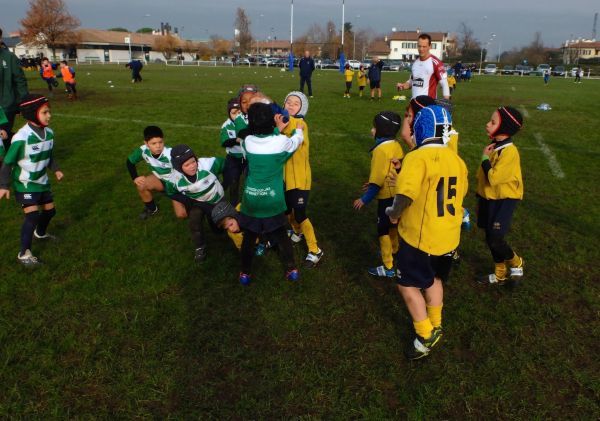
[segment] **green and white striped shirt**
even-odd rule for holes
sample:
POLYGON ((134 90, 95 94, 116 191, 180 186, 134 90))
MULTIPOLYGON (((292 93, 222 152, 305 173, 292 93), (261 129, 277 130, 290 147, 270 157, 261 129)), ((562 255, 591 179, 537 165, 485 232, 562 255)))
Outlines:
POLYGON ((171 147, 165 146, 161 154, 155 158, 148 147, 144 144, 137 148, 128 156, 128 160, 135 165, 143 160, 150 166, 151 171, 154 175, 165 183, 165 191, 168 196, 177 190, 174 185, 176 180, 173 174, 173 169, 171 161, 171 147))
POLYGON ((49 179, 47 175, 47 170, 52 158, 54 135, 53 131, 49 127, 44 128, 44 138, 39 137, 27 123, 13 136, 9 150, 6 153, 4 160, 5 165, 13 166, 11 175, 14 191, 19 192, 28 193, 50 191, 49 179))
POLYGON ((224 165, 224 158, 198 158, 198 168, 195 182, 190 181, 185 175, 179 173, 176 185, 177 190, 186 196, 194 200, 202 202, 207 202, 213 204, 221 200, 224 196, 224 191, 217 175, 222 173, 224 165))
MULTIPOLYGON (((223 124, 221 128, 220 135, 220 140, 221 144, 222 144, 229 139, 237 138, 236 128, 235 124, 231 119, 227 119, 223 124)), ((237 158, 243 158, 243 151, 242 146, 238 144, 232 147, 226 147, 226 152, 230 155, 237 158)))

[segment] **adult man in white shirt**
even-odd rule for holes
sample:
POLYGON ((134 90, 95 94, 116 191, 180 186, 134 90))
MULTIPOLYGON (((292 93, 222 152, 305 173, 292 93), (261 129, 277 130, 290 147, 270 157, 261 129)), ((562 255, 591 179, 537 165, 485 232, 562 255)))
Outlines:
POLYGON ((426 95, 437 99, 437 90, 438 82, 441 86, 444 99, 450 99, 449 87, 447 81, 447 75, 442 61, 430 53, 431 45, 431 35, 424 33, 419 35, 417 43, 419 58, 413 64, 411 68, 411 76, 409 80, 403 83, 398 83, 396 87, 400 90, 412 88, 412 98, 422 95, 426 95))

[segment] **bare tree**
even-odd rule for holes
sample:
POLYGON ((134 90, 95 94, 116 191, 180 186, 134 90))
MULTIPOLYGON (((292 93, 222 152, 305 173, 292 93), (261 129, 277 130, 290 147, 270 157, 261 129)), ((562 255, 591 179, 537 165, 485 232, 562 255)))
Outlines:
POLYGON ((209 49, 217 56, 223 56, 228 55, 230 51, 231 45, 228 41, 221 38, 217 35, 212 34, 210 37, 208 45, 209 49))
POLYGON ((235 27, 239 32, 238 38, 240 54, 246 54, 252 50, 252 42, 253 38, 250 29, 250 24, 251 22, 246 13, 244 9, 238 7, 236 13, 235 27))
POLYGON ((479 41, 475 38, 473 30, 464 21, 459 26, 457 44, 456 50, 461 57, 463 61, 479 61, 482 47, 479 41))
POLYGON ((27 43, 41 46, 46 45, 52 50, 53 58, 56 56, 56 48, 69 45, 75 45, 78 41, 78 35, 74 30, 80 25, 80 21, 75 17, 70 15, 63 0, 29 0, 29 9, 25 18, 19 21, 23 28, 21 32, 21 37, 27 43))
POLYGON ((333 58, 337 57, 337 53, 340 41, 337 33, 336 24, 331 20, 327 22, 325 30, 325 35, 326 37, 325 42, 322 48, 322 56, 325 58, 333 58))

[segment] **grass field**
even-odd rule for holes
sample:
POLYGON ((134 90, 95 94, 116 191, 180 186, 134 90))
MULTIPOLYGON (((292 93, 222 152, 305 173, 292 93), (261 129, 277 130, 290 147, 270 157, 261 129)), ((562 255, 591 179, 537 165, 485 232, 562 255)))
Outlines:
MULTIPOLYGON (((494 266, 480 230, 464 231, 461 246, 462 259, 445 290, 444 338, 428 359, 409 364, 401 351, 412 336, 411 320, 392 282, 369 277, 365 268, 378 264, 374 204, 357 213, 351 206, 368 174, 371 121, 376 112, 387 109, 403 112, 406 103, 393 101, 395 81, 406 80, 406 74, 384 73, 382 102, 343 98, 343 77, 336 71, 320 71, 313 76, 315 96, 306 117, 311 129, 312 192, 309 213, 325 256, 317 270, 304 270, 299 284, 286 282, 275 254, 255 259, 254 284, 244 288, 237 283, 238 255, 228 238, 209 233, 209 261, 196 267, 186 222, 175 219, 167 199, 160 197, 161 214, 146 222, 137 219, 142 207, 125 167, 126 156, 142 142, 142 127, 155 123, 165 130, 167 144, 187 143, 203 156, 222 155, 217 132, 226 115, 226 102, 243 83, 255 83, 278 101, 297 87, 298 77, 274 69, 145 67, 143 84, 133 85, 123 66, 80 66, 77 75, 80 100, 71 104, 58 89, 52 101, 55 152, 66 177, 59 183, 52 179, 58 213, 49 229, 61 239, 53 244, 34 244, 34 251, 46 264, 31 272, 16 263, 22 214, 14 199, 0 204, 0 417, 39 419, 67 418, 342 419, 594 419, 600 414, 599 311, 600 189, 598 185, 600 80, 577 84, 555 77, 546 88, 541 78, 483 77, 459 86, 454 97, 454 124, 461 134, 459 149, 469 168, 471 189, 465 204, 474 211, 475 174, 486 138, 483 126, 496 106, 511 103, 526 111, 525 128, 515 139, 520 151, 525 181, 525 197, 515 216, 509 243, 526 258, 525 278, 517 290, 483 287, 474 282, 494 266), (537 111, 535 107, 545 101, 553 106, 550 112, 537 111)), ((45 86, 36 74, 28 73, 31 91, 45 93, 45 86)), ((296 246, 297 260, 305 257, 305 244, 296 246)))

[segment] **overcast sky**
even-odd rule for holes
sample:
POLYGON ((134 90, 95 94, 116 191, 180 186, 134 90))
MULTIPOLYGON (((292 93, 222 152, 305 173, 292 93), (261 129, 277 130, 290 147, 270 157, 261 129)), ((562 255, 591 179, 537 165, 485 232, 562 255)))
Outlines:
MULTIPOLYGON (((479 0, 454 0, 446 2, 430 0, 405 1, 397 0, 345 0, 346 19, 359 29, 370 27, 379 33, 391 32, 392 28, 399 30, 413 30, 418 27, 425 31, 457 32, 462 21, 474 30, 475 37, 486 43, 492 33, 497 34, 494 43, 490 45, 490 51, 505 50, 527 44, 532 40, 535 32, 540 31, 545 45, 558 47, 567 39, 574 37, 590 38, 592 34, 594 13, 600 11, 600 2, 596 0, 543 1, 505 0, 498 2, 479 0)), ((169 22, 171 26, 181 28, 184 38, 205 39, 213 33, 231 39, 233 32, 236 7, 243 7, 252 21, 251 30, 260 40, 272 35, 280 39, 289 39, 290 29, 290 0, 157 0, 64 0, 69 11, 80 19, 82 27, 104 29, 112 27, 124 27, 132 31, 145 26, 158 28, 161 22, 169 22)), ((313 23, 325 24, 330 18, 340 28, 342 0, 294 0, 294 35, 300 35, 313 23)), ((28 8, 28 0, 0 0, 0 25, 6 33, 17 29, 28 8)))

